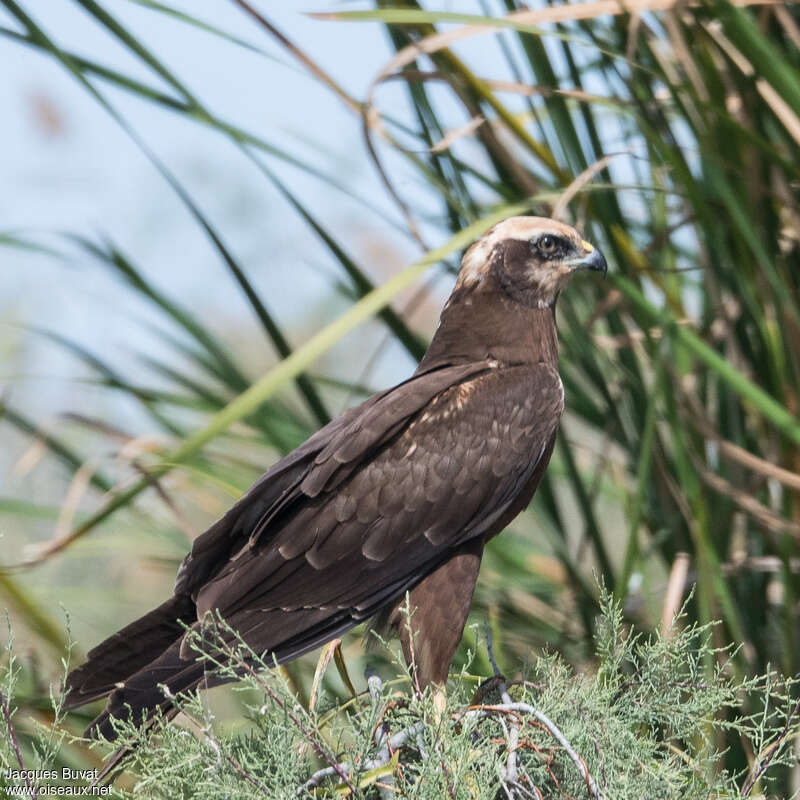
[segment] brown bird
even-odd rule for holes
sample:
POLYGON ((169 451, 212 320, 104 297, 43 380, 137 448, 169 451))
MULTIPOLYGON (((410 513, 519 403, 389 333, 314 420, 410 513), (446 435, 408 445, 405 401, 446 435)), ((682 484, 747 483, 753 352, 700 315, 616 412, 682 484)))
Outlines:
POLYGON ((252 649, 279 663, 288 662, 373 617, 379 629, 399 632, 406 660, 414 659, 421 684, 444 684, 468 614, 484 545, 528 505, 550 459, 565 398, 557 367, 556 299, 577 269, 606 270, 605 258, 569 226, 542 217, 514 217, 495 226, 466 251, 457 281, 426 354, 411 378, 345 412, 272 467, 225 516, 197 538, 179 570, 172 598, 91 650, 86 663, 67 676, 68 709, 108 696, 107 706, 88 730, 113 740, 112 718, 131 715, 138 724, 159 708, 168 715, 175 711, 161 684, 173 694, 204 684, 204 666, 187 643, 185 625, 198 630, 207 611, 218 612, 252 649), (400 618, 406 592, 414 610, 410 627, 400 618))

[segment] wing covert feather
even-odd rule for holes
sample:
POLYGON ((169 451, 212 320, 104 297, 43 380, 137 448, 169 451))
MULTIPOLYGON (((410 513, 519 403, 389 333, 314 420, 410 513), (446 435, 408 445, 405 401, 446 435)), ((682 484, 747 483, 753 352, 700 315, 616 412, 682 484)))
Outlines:
POLYGON ((306 464, 294 513, 289 512, 259 545, 246 547, 197 593, 198 614, 211 607, 226 613, 249 609, 271 610, 330 609, 333 615, 350 614, 354 623, 372 614, 437 566, 455 546, 474 536, 483 536, 506 514, 530 480, 545 452, 548 456, 563 406, 563 392, 557 372, 546 364, 478 370, 471 378, 442 389, 422 404, 419 398, 391 398, 392 411, 407 415, 402 426, 394 415, 381 427, 379 403, 341 429, 306 464), (336 464, 325 482, 315 483, 316 494, 308 496, 302 490, 308 475, 328 464, 336 464), (361 439, 356 449, 347 439, 370 428, 373 436, 361 439), (394 430, 394 436, 385 441, 380 432, 394 430), (338 469, 350 470, 342 480, 338 469))
POLYGON ((374 396, 343 414, 319 430, 297 449, 279 461, 253 485, 237 503, 216 523, 194 540, 192 548, 179 569, 174 590, 176 594, 194 595, 210 579, 227 568, 226 562, 245 547, 252 547, 263 537, 282 529, 281 514, 287 511, 291 513, 298 500, 304 500, 342 482, 372 448, 378 447, 427 402, 448 387, 487 370, 490 366, 486 360, 473 363, 449 366, 416 373, 405 382, 374 396))

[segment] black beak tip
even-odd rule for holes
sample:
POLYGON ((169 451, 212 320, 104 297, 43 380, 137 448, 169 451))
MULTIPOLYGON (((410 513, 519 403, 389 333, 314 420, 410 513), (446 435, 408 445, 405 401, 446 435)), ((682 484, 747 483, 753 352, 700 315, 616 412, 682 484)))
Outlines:
POLYGON ((605 277, 607 273, 607 263, 605 258, 601 252, 597 249, 594 249, 589 258, 587 264, 590 270, 602 272, 603 276, 605 277))

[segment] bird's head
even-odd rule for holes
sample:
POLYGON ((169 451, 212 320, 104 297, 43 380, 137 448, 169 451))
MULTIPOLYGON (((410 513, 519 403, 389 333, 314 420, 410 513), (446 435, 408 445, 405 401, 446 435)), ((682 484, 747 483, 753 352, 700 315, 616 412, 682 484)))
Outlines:
POLYGON ((488 284, 498 285, 514 300, 528 306, 544 308, 553 306, 560 292, 569 281, 574 272, 581 269, 596 270, 605 274, 607 270, 605 258, 572 227, 548 218, 519 216, 510 218, 494 226, 468 249, 463 258, 457 286, 466 289, 488 284))

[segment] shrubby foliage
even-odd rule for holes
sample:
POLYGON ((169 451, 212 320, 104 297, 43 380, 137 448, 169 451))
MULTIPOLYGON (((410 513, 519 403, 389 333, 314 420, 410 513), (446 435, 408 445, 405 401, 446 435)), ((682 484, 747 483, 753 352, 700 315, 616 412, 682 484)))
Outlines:
MULTIPOLYGON (((160 719, 149 736, 129 722, 119 723, 121 745, 134 748, 123 769, 134 781, 114 790, 117 796, 171 798, 335 797, 493 800, 497 798, 599 797, 616 800, 768 797, 772 778, 795 760, 790 744, 799 727, 795 712, 796 681, 778 681, 771 675, 739 680, 731 669, 730 651, 713 647, 711 626, 684 625, 681 618, 668 634, 636 635, 623 622, 619 610, 606 598, 597 629, 595 666, 578 674, 557 655, 543 656, 522 670, 523 679, 507 681, 499 674, 487 681, 464 670, 449 683, 445 710, 433 692, 416 693, 412 670, 384 683, 374 674, 367 675, 368 689, 344 702, 321 695, 310 710, 299 703, 279 671, 272 670, 218 619, 195 644, 213 672, 241 677, 241 686, 260 700, 250 706, 251 731, 232 735, 219 730, 201 693, 176 698, 183 712, 181 726, 160 719), (754 759, 747 774, 731 773, 726 767, 726 740, 737 736, 754 759), (746 716, 738 715, 745 699, 760 712, 746 716)), ((54 730, 40 725, 39 748, 27 768, 46 768, 54 730)), ((4 770, 17 765, 17 756, 5 721, 0 761, 4 770)), ((1 682, 7 700, 13 688, 14 665, 11 659, 1 682)), ((54 698, 58 725, 58 698, 54 698)))
MULTIPOLYGON (((152 232, 128 225, 123 242, 92 235, 84 224, 65 237, 0 230, 0 247, 81 265, 77 293, 85 292, 101 269, 128 288, 124 306, 141 307, 142 335, 130 353, 99 331, 89 345, 67 328, 36 333, 80 363, 93 385, 72 402, 72 414, 41 420, 31 416, 21 379, 30 372, 26 348, 7 350, 5 375, 16 377, 0 401, 7 464, 28 465, 0 498, 3 545, 0 592, 19 629, 35 635, 32 670, 23 671, 16 695, 24 719, 46 718, 37 669, 63 653, 63 629, 51 616, 56 602, 67 602, 86 628, 78 634, 83 645, 94 629, 130 620, 123 600, 160 580, 165 597, 186 544, 182 520, 175 511, 198 511, 198 532, 241 491, 348 402, 387 384, 354 366, 375 364, 372 346, 390 336, 384 367, 403 350, 417 361, 435 321, 404 309, 403 290, 418 285, 430 309, 445 289, 446 278, 428 292, 417 280, 457 269, 458 253, 494 221, 516 213, 554 214, 582 226, 611 267, 607 282, 583 282, 559 302, 561 368, 569 414, 532 512, 487 546, 473 608, 489 616, 505 638, 506 665, 552 646, 581 666, 593 646, 596 570, 623 601, 629 623, 654 630, 662 614, 663 583, 697 588, 687 613, 702 626, 714 619, 716 641, 741 645, 723 677, 766 674, 773 663, 789 676, 800 671, 797 559, 800 556, 800 29, 792 5, 662 3, 663 12, 630 13, 626 4, 542 3, 523 19, 507 12, 526 10, 522 0, 448 4, 488 14, 478 18, 439 12, 442 2, 375 0, 374 9, 337 9, 336 17, 361 24, 367 54, 379 23, 392 45, 392 63, 372 65, 372 84, 352 96, 344 88, 337 23, 279 31, 270 19, 274 8, 293 4, 254 3, 270 18, 249 15, 237 34, 225 3, 223 16, 207 16, 213 4, 2 1, 0 35, 51 60, 98 104, 90 131, 108 110, 176 191, 219 263, 193 262, 198 285, 212 286, 222 267, 248 303, 218 316, 167 288, 175 256, 154 251, 152 232), (337 273, 336 290, 304 294, 303 321, 281 307, 273 279, 285 245, 295 264, 304 258, 281 229, 254 249, 249 236, 264 226, 242 220, 238 203, 225 220, 218 201, 241 185, 226 167, 218 181, 191 181, 184 187, 186 143, 198 128, 218 134, 221 160, 231 145, 241 149, 249 188, 270 204, 278 191, 308 224, 337 273), (337 125, 313 95, 289 93, 291 105, 307 103, 313 143, 284 131, 280 95, 268 119, 257 102, 233 113, 182 57, 192 46, 223 72, 227 85, 275 85, 286 78, 270 47, 332 91, 371 146, 328 157, 337 125), (87 19, 125 52, 126 58, 85 46, 87 19), (397 227, 420 247, 402 248, 402 258, 416 263, 400 273, 377 255, 397 251, 397 227), (48 454, 48 466, 61 465, 67 484, 44 485, 30 454, 48 454), (388 208, 358 179, 376 166, 391 189, 388 208), (153 126, 159 111, 185 123, 174 153, 165 129, 153 126), (127 432, 118 414, 117 398, 146 415, 127 432), (248 50, 248 77, 214 44, 248 50), (30 555, 33 541, 49 541, 33 556, 36 572, 2 571, 30 555), (386 303, 359 335, 341 339, 386 303), (96 413, 87 413, 100 386, 106 390, 96 413), (82 21, 75 27, 61 23, 70 10, 82 21), (481 33, 483 37, 448 39, 436 35, 481 33), (151 33, 174 24, 174 37, 151 33)), ((743 781, 789 708, 751 717, 748 736, 721 726, 695 735, 743 781)), ((655 742, 668 742, 708 770, 707 753, 694 741, 680 745, 653 693, 655 742)), ((562 727, 575 710, 550 708, 555 698, 533 695, 562 727)), ((782 799, 794 791, 788 771, 770 762, 782 799)), ((20 724, 21 755, 31 764, 37 740, 20 724)), ((91 765, 83 749, 59 752, 59 762, 91 765)), ((690 713, 707 689, 673 699, 690 713)), ((299 683, 309 682, 314 663, 292 666, 299 683)), ((752 691, 740 714, 762 713, 752 691)), ((636 674, 630 662, 597 675, 636 674)), ((725 656, 706 654, 700 661, 708 669, 725 656)), ((464 679, 454 709, 474 687, 464 679)), ((480 650, 470 669, 486 673, 480 650)))

